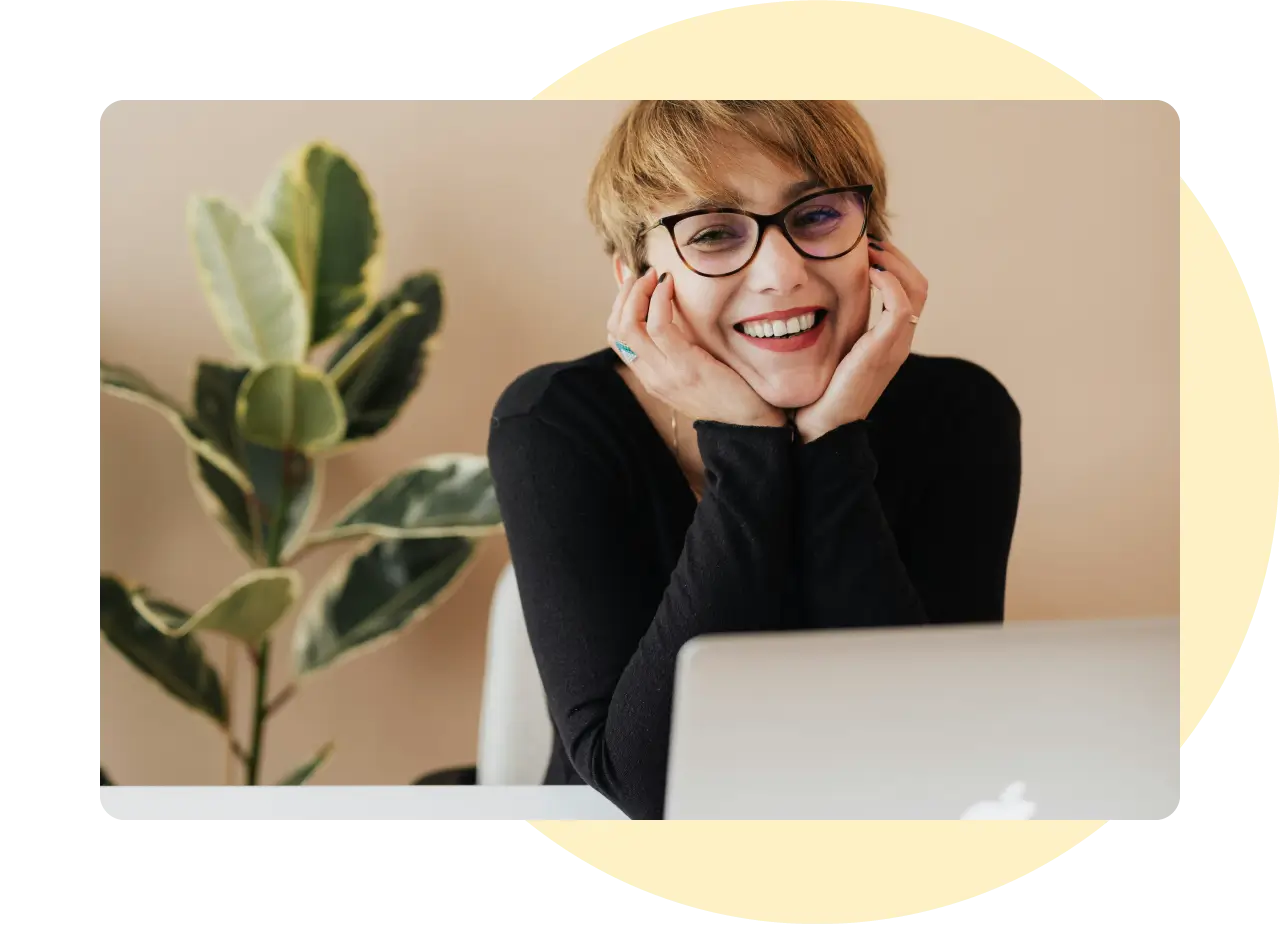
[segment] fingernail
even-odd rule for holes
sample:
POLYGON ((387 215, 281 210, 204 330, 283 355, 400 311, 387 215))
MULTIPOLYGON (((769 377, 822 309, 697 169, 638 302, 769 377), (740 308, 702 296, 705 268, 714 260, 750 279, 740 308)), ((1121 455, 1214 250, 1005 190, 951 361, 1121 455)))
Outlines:
POLYGON ((877 244, 870 241, 868 245, 870 249, 878 251, 883 251, 883 248, 877 244))
POLYGON ((667 272, 663 272, 658 279, 658 283, 662 283, 670 274, 667 272))
POLYGON ((885 271, 885 269, 882 265, 876 264, 871 264, 873 269, 881 271, 885 271))
POLYGON ((876 241, 880 241, 883 239, 873 234, 868 233, 867 236, 870 240, 876 241))

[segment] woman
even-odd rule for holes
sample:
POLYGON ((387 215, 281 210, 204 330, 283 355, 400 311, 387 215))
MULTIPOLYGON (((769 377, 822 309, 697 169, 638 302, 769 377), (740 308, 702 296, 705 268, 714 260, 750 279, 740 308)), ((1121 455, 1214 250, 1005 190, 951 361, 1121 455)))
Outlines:
POLYGON ((887 236, 884 166, 870 129, 855 108, 845 101, 645 101, 632 106, 613 131, 590 182, 588 210, 612 257, 619 291, 606 324, 608 350, 528 371, 507 388, 495 407, 488 450, 532 645, 557 735, 546 784, 591 784, 633 818, 662 818, 675 661, 683 642, 704 633, 1002 620, 1007 561, 1020 486, 1020 416, 1014 402, 994 376, 967 361, 909 353, 928 290, 926 278, 887 236), (871 327, 871 292, 882 295, 884 311, 871 327))

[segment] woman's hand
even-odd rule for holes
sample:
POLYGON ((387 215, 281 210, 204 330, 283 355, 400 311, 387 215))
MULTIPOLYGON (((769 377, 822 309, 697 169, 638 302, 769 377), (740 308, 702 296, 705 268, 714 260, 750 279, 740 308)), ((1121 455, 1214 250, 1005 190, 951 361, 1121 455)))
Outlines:
POLYGON ((706 420, 752 426, 785 426, 786 414, 764 401, 737 373, 689 340, 676 319, 673 280, 665 273, 660 281, 652 268, 638 278, 627 277, 620 288, 607 325, 609 346, 629 365, 647 391, 692 420, 706 420), (618 347, 618 342, 631 349, 631 357, 618 347))
POLYGON ((871 284, 882 292, 885 310, 875 326, 858 339, 837 367, 824 393, 816 402, 797 411, 794 421, 803 441, 807 443, 844 424, 865 418, 909 354, 918 319, 923 310, 928 290, 928 281, 895 245, 881 240, 869 246, 871 284))

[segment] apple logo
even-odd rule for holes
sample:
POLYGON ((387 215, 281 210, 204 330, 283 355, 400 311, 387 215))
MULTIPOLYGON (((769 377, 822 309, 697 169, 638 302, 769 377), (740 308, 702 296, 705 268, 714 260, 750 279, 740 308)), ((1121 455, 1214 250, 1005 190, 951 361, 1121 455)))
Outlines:
POLYGON ((960 818, 964 820, 1024 819, 1029 819, 1033 816, 1036 804, 1023 798, 1026 787, 1023 781, 1015 781, 1006 788, 996 801, 981 801, 968 808, 960 818))

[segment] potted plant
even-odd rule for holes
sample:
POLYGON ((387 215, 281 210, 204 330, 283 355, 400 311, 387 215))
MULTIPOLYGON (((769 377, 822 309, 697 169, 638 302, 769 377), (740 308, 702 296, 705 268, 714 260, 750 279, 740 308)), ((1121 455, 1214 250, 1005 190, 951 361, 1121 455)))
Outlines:
MULTIPOLYGON (((441 283, 434 272, 414 273, 378 297, 381 242, 373 195, 353 162, 332 145, 316 141, 288 155, 268 181, 254 210, 243 212, 219 197, 194 197, 189 204, 188 227, 201 286, 234 359, 197 361, 189 405, 164 394, 132 368, 101 362, 101 388, 163 414, 187 446, 191 484, 204 509, 246 561, 246 571, 210 601, 194 609, 154 593, 131 578, 101 574, 101 633, 125 658, 179 701, 221 726, 249 784, 259 784, 266 723, 288 701, 296 682, 270 689, 269 657, 280 621, 303 596, 303 579, 293 564, 309 551, 334 542, 354 544, 307 598, 292 638, 293 665, 300 680, 399 632, 437 606, 469 570, 479 538, 502 529, 486 457, 452 452, 421 459, 355 498, 331 524, 315 527, 326 458, 383 433, 422 380, 443 313, 441 283), (245 740, 231 728, 223 679, 205 657, 199 638, 216 633, 242 643, 254 666, 253 707, 245 740)), ((278 783, 301 784, 321 765, 333 747, 327 743, 278 783)))

